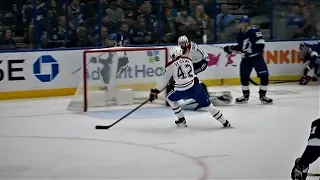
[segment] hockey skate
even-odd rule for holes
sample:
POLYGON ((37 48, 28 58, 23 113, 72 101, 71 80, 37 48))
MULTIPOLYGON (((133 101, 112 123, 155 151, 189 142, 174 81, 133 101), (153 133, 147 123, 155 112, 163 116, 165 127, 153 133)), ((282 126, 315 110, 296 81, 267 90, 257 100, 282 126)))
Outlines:
POLYGON ((177 126, 178 127, 187 127, 186 121, 184 117, 183 118, 179 118, 179 119, 175 121, 175 123, 177 126))
POLYGON ((230 128, 231 127, 231 123, 227 120, 226 121, 223 125, 224 128, 230 128))
POLYGON ((235 103, 239 104, 243 104, 248 103, 250 93, 251 92, 247 90, 243 90, 243 96, 239 97, 235 99, 235 103))
POLYGON ((273 103, 273 99, 267 97, 266 95, 266 91, 261 91, 260 89, 259 93, 260 95, 260 99, 261 103, 266 104, 272 104, 273 103))

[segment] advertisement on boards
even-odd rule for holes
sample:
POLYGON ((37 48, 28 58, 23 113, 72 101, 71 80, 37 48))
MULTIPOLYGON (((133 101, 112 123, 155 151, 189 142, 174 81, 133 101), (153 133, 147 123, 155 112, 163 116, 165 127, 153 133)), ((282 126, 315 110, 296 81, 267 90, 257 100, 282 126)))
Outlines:
MULTIPOLYGON (((66 88, 75 88, 82 80, 83 50, 63 50, 61 51, 46 51, 24 52, 0 53, 0 92, 35 90, 66 88), (72 73, 77 69, 76 73, 72 73)), ((121 52, 116 52, 113 58, 117 64, 116 74, 112 75, 117 77, 116 83, 121 84, 139 84, 156 83, 163 74, 165 62, 167 58, 164 50, 155 49, 149 50, 121 52)), ((301 59, 299 59, 297 51, 300 43, 299 41, 284 42, 266 42, 265 52, 264 56, 270 72, 270 77, 287 77, 301 75, 303 67, 301 59)), ((239 78, 239 67, 241 60, 241 54, 235 54, 228 55, 220 48, 216 46, 222 47, 229 44, 219 44, 213 45, 207 44, 198 46, 209 55, 209 67, 199 75, 201 79, 205 80, 222 79, 235 79, 239 78)), ((87 78, 91 81, 99 80, 99 83, 111 78, 110 69, 110 62, 106 61, 109 57, 109 53, 93 53, 87 56, 88 64, 87 78)), ((251 76, 256 76, 254 70, 251 76)))
POLYGON ((165 59, 166 59, 164 50, 150 50, 146 51, 134 51, 111 53, 113 52, 101 53, 97 53, 93 52, 87 53, 87 58, 89 61, 87 64, 87 77, 89 81, 99 81, 102 79, 107 85, 111 77, 112 78, 117 78, 116 82, 119 84, 147 83, 154 83, 164 72, 165 59), (116 73, 112 74, 112 65, 116 65, 118 67, 115 69, 116 73))

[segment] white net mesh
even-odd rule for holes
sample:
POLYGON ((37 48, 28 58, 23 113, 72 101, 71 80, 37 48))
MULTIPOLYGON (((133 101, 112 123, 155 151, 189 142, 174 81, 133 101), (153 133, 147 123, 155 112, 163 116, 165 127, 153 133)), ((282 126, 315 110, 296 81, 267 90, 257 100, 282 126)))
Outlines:
MULTIPOLYGON (((121 89, 132 89, 134 93, 133 97, 134 103, 140 103, 148 98, 150 89, 154 87, 157 82, 162 75, 165 69, 165 65, 167 61, 167 49, 163 47, 155 48, 138 48, 119 47, 115 48, 112 48, 84 51, 83 67, 84 65, 82 76, 76 92, 68 107, 69 110, 86 111, 90 108, 106 107, 109 106, 116 105, 115 100, 117 92, 121 89)), ((160 95, 159 99, 156 103, 164 104, 164 95, 160 95)))

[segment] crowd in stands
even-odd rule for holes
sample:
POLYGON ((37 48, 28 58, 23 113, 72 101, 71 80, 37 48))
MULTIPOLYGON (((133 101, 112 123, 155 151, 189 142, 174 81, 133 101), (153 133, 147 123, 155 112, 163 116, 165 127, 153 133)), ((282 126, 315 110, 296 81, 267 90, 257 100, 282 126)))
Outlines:
POLYGON ((244 15, 249 15, 252 25, 260 28, 266 39, 289 40, 287 39, 319 38, 320 26, 319 16, 320 0, 314 0, 215 0, 100 0, 12 0, 8 1, 4 0, 0 2, 0 49, 37 48, 80 47, 106 46, 109 33, 122 34, 124 45, 133 45, 154 44, 177 43, 177 38, 182 35, 187 35, 190 40, 201 43, 205 34, 207 35, 207 42, 222 42, 235 40, 237 31, 237 20, 244 15))

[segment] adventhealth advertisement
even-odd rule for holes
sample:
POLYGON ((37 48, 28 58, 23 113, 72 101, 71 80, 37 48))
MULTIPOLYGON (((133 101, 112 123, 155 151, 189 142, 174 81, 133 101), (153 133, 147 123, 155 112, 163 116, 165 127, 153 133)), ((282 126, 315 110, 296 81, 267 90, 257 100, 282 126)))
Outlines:
POLYGON ((99 81, 103 80, 105 84, 109 84, 110 78, 117 78, 116 83, 119 84, 149 83, 153 83, 157 81, 158 77, 162 76, 164 72, 165 58, 166 60, 165 54, 166 54, 165 50, 147 50, 145 51, 135 51, 121 52, 113 53, 115 52, 97 53, 87 53, 87 58, 89 61, 87 64, 87 77, 89 81, 99 81), (117 68, 112 68, 113 65, 117 66, 117 68))

